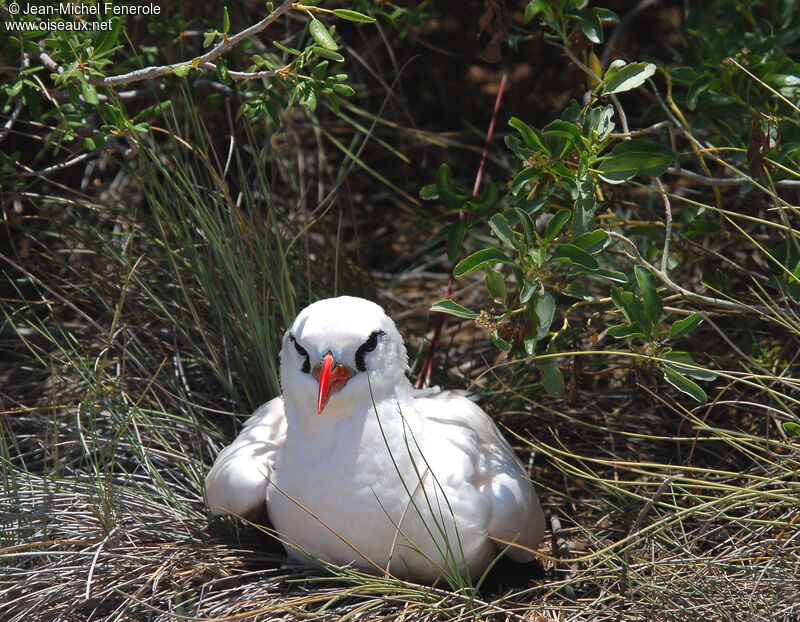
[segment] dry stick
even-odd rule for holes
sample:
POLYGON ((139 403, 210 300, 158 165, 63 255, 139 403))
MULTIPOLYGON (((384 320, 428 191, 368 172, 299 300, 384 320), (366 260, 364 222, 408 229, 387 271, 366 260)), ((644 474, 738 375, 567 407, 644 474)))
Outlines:
POLYGON ((550 514, 550 522, 552 534, 552 538, 553 556, 563 562, 560 566, 556 562, 555 569, 556 573, 562 577, 566 583, 563 589, 564 596, 570 600, 575 600, 576 596, 572 585, 568 583, 571 579, 571 573, 566 563, 570 558, 569 546, 564 536, 560 520, 555 514, 550 514))
POLYGON ((663 250, 661 265, 661 271, 666 273, 668 268, 668 262, 672 231, 672 212, 669 198, 661 181, 658 177, 655 177, 655 182, 664 203, 665 209, 665 240, 663 250))
MULTIPOLYGON (((686 169, 674 167, 667 168, 668 173, 688 178, 712 186, 740 186, 753 180, 745 177, 718 178, 701 175, 686 169)), ((775 182, 776 186, 796 187, 800 185, 800 180, 780 180, 775 182)))
POLYGON ((14 124, 19 116, 22 109, 24 99, 20 98, 14 108, 8 120, 0 131, 0 141, 4 140, 10 132, 14 124))
MULTIPOLYGON (((486 139, 472 193, 473 198, 478 195, 483 173, 488 155, 489 146, 493 135, 495 124, 508 78, 508 74, 504 73, 501 79, 492 115, 488 129, 486 139)), ((429 386, 434 357, 438 347, 447 317, 445 313, 439 313, 430 346, 424 363, 414 386, 418 388, 429 386)), ((453 266, 451 266, 447 286, 443 298, 450 299, 454 282, 453 266)), ((459 218, 463 218, 463 214, 460 214, 459 218)))

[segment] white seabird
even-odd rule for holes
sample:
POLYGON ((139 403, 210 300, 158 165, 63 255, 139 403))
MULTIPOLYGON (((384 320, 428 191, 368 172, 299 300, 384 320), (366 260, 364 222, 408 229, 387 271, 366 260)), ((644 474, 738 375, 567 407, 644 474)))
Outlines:
POLYGON ((221 451, 206 478, 207 497, 212 513, 246 516, 259 512, 264 505, 292 560, 303 564, 325 562, 424 581, 455 575, 477 577, 502 550, 514 561, 527 562, 544 535, 545 521, 538 497, 519 460, 488 415, 468 398, 450 391, 414 390, 406 376, 408 365, 404 343, 395 325, 379 305, 360 298, 340 297, 315 302, 302 311, 284 336, 280 358, 282 395, 257 408, 233 443, 221 451))

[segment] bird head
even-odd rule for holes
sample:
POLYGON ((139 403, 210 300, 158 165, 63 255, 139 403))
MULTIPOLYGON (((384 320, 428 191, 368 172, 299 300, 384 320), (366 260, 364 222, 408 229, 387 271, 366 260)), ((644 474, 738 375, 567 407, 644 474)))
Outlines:
POLYGON ((360 298, 343 296, 319 301, 308 306, 300 313, 284 336, 281 353, 280 375, 284 399, 301 412, 315 412, 320 415, 347 415, 360 400, 368 403, 392 396, 410 385, 405 376, 408 365, 403 341, 394 323, 377 304, 360 298))

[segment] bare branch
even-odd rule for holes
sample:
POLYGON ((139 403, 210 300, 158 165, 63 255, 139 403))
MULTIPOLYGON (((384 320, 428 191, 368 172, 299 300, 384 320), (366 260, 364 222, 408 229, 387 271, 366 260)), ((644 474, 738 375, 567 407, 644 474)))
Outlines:
POLYGON ((0 143, 4 140, 10 132, 20 113, 23 105, 23 101, 21 97, 17 102, 8 120, 4 125, 2 130, 0 130, 0 143))
POLYGON ((701 295, 686 289, 672 281, 664 271, 658 269, 643 258, 634 243, 625 236, 613 231, 606 231, 610 237, 620 240, 633 251, 632 259, 647 269, 669 289, 682 295, 688 300, 700 304, 715 307, 726 310, 750 314, 768 311, 767 307, 748 306, 722 299, 701 295))
MULTIPOLYGON (((691 179, 712 186, 740 186, 754 180, 744 177, 720 178, 710 177, 698 174, 688 170, 680 168, 671 167, 666 172, 691 179)), ((800 180, 781 180, 774 183, 777 186, 800 187, 800 180)))
POLYGON ((665 239, 661 264, 661 271, 665 273, 668 267, 668 261, 670 248, 672 229, 672 212, 670 202, 667 194, 661 181, 658 177, 655 177, 655 182, 664 203, 665 209, 665 239))
POLYGON ((225 39, 208 52, 193 60, 164 66, 152 66, 116 76, 109 76, 98 83, 103 86, 110 87, 143 80, 148 80, 164 76, 176 68, 181 67, 189 63, 198 66, 202 66, 217 59, 241 41, 261 32, 279 17, 292 8, 292 0, 286 0, 261 21, 245 29, 233 36, 225 39))
MULTIPOLYGON (((163 77, 188 64, 201 69, 214 71, 217 67, 212 63, 241 41, 261 32, 279 17, 292 8, 293 2, 286 0, 262 20, 231 37, 224 39, 211 50, 200 56, 190 60, 162 66, 151 66, 115 76, 109 76, 101 80, 86 79, 90 82, 99 86, 110 87, 163 77)), ((241 79, 253 79, 274 77, 279 73, 274 71, 252 72, 239 72, 229 71, 231 77, 241 79)), ((54 73, 63 74, 65 69, 54 61, 45 51, 41 51, 38 55, 43 65, 54 73)))

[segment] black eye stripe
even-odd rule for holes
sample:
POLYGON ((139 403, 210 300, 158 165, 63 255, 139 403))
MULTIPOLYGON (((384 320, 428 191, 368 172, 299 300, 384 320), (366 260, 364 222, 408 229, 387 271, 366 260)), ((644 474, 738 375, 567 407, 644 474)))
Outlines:
POLYGON ((366 371, 366 366, 364 358, 367 353, 373 351, 377 346, 379 337, 385 335, 385 331, 379 330, 373 332, 369 337, 357 350, 355 356, 356 367, 358 371, 366 371))
POLYGON ((300 356, 304 357, 304 361, 301 370, 304 373, 310 373, 310 359, 308 354, 306 350, 301 346, 297 342, 294 336, 290 335, 289 337, 293 344, 297 352, 300 356))

